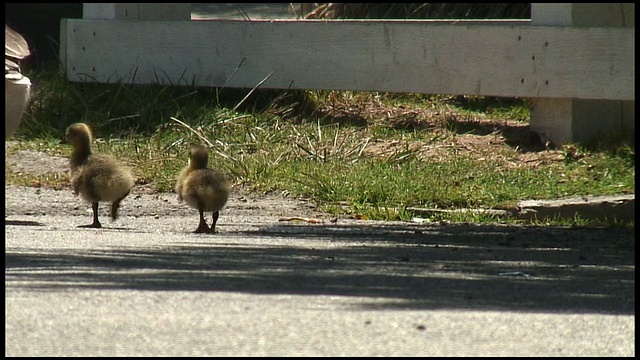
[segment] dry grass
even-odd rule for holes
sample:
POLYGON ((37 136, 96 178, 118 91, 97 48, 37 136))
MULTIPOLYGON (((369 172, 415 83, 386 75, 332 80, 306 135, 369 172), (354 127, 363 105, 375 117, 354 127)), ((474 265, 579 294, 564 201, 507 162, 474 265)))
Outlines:
POLYGON ((530 18, 531 8, 531 3, 376 3, 325 3, 320 5, 306 17, 312 19, 523 19, 530 18))
MULTIPOLYGON (((371 93, 333 92, 317 109, 317 114, 328 124, 339 124, 343 126, 355 126, 360 129, 357 135, 350 131, 342 131, 341 137, 365 137, 370 139, 363 151, 366 156, 384 158, 404 152, 409 152, 419 159, 434 161, 446 161, 454 156, 465 155, 476 161, 499 160, 503 166, 513 168, 535 168, 565 161, 563 149, 551 149, 540 143, 537 135, 530 131, 528 123, 522 121, 492 118, 483 113, 472 113, 437 103, 398 104, 394 106, 380 100, 381 96, 371 93), (375 136, 376 130, 385 129, 405 134, 401 139, 395 138, 391 139, 375 136), (412 136, 420 133, 429 133, 429 139, 412 136)), ((344 142, 343 138, 335 142, 344 142)))

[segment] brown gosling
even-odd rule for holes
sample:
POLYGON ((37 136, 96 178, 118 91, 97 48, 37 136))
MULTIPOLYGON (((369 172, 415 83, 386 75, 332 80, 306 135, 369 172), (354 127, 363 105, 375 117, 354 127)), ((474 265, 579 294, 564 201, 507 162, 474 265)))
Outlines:
POLYGON ((181 171, 176 182, 175 191, 180 201, 184 201, 191 207, 199 210, 200 219, 199 224, 194 233, 214 233, 220 210, 224 207, 228 200, 230 189, 230 184, 223 174, 208 167, 208 152, 205 146, 199 145, 193 147, 190 152, 189 164, 181 171), (212 212, 212 224, 209 228, 204 217, 204 212, 212 212))
POLYGON ((135 183, 133 174, 129 168, 121 164, 111 156, 100 154, 92 154, 91 143, 93 139, 91 130, 85 123, 76 123, 69 126, 66 130, 66 141, 74 147, 70 160, 71 182, 74 193, 92 204, 93 214, 93 223, 79 226, 85 228, 102 228, 98 218, 98 208, 99 202, 112 202, 111 209, 111 218, 114 222, 118 217, 118 211, 121 201, 129 194, 135 183))

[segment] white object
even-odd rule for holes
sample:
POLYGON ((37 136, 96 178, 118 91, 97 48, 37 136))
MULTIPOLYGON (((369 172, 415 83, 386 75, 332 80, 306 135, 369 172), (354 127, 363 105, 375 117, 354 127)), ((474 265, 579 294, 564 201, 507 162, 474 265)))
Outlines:
POLYGON ((17 130, 20 124, 31 94, 31 82, 29 78, 22 74, 19 66, 18 61, 30 55, 30 52, 26 40, 19 34, 5 25, 5 107, 5 121, 6 137, 13 135, 17 130))

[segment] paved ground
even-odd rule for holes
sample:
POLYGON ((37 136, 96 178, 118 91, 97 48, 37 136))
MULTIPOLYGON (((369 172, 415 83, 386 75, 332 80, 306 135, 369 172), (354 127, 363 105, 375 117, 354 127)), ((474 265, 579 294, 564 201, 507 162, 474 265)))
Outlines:
POLYGON ((94 230, 75 228, 91 220, 88 207, 65 190, 6 187, 5 267, 5 356, 207 356, 342 355, 385 356, 536 356, 633 356, 635 352, 635 239, 632 232, 620 230, 488 225, 433 225, 347 220, 331 221, 305 201, 279 197, 254 198, 235 193, 220 220, 218 234, 210 236, 189 233, 197 224, 197 215, 176 201, 173 194, 160 195, 134 194, 123 203, 121 220, 113 224, 103 216, 104 229, 94 230), (291 216, 318 219, 319 223, 278 221, 291 216))

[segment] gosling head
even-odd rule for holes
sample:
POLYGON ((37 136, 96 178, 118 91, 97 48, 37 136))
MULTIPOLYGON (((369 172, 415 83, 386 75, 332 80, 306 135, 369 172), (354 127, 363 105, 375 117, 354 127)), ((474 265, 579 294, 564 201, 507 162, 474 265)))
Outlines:
POLYGON ((75 147, 82 146, 86 146, 90 144, 93 138, 92 132, 90 128, 86 124, 82 123, 76 123, 71 125, 66 129, 65 138, 67 142, 75 147))
POLYGON ((208 151, 206 147, 202 145, 198 145, 191 148, 189 162, 190 167, 194 169, 203 169, 207 168, 208 164, 208 151))

